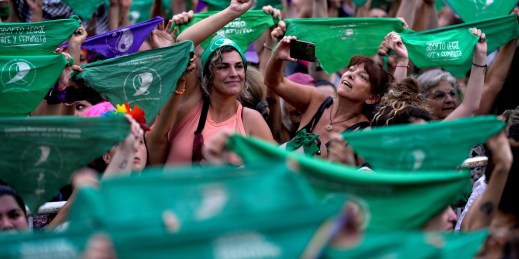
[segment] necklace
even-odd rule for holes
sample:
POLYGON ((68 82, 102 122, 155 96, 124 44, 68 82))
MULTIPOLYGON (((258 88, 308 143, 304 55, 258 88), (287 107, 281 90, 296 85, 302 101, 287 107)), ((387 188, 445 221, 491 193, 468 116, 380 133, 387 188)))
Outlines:
POLYGON ((336 124, 344 122, 349 120, 352 118, 349 118, 342 120, 334 122, 333 123, 332 117, 333 103, 331 108, 330 106, 330 121, 325 127, 325 129, 329 132, 333 130, 333 125, 336 124))

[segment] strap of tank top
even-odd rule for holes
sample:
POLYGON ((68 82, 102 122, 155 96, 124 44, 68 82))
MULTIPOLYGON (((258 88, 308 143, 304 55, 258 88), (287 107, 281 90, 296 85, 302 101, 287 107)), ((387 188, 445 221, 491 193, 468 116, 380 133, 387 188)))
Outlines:
POLYGON ((204 143, 203 135, 201 134, 205 126, 206 121, 209 107, 209 99, 206 95, 203 98, 203 104, 201 113, 198 125, 196 130, 194 133, 195 135, 193 143, 192 156, 192 162, 193 164, 198 163, 203 159, 202 148, 202 147, 204 143))
POLYGON ((325 110, 330 107, 333 103, 333 98, 329 96, 328 96, 318 109, 318 110, 311 120, 304 128, 304 130, 305 128, 307 133, 311 133, 313 130, 316 124, 317 124, 325 110))

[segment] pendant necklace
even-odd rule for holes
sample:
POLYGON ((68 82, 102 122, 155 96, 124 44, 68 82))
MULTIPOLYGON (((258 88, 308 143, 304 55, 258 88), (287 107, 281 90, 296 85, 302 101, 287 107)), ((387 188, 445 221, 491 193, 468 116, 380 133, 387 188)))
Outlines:
POLYGON ((329 132, 333 130, 333 125, 336 124, 344 122, 350 120, 351 118, 346 119, 334 122, 333 123, 332 116, 333 104, 331 108, 330 106, 330 121, 325 127, 325 129, 329 132))

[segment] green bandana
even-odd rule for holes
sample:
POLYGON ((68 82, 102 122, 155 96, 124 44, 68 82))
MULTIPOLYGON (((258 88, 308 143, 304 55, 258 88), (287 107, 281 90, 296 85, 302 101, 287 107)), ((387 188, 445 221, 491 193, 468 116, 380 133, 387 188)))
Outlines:
POLYGON ((214 52, 216 50, 224 46, 230 46, 234 48, 240 55, 244 64, 245 68, 246 71, 247 67, 247 60, 243 53, 242 53, 241 49, 236 43, 229 39, 223 36, 215 36, 211 41, 209 46, 206 48, 204 50, 201 57, 201 63, 204 71, 209 64, 207 63, 209 58, 214 52))
POLYGON ((316 141, 319 137, 319 135, 310 133, 306 134, 306 129, 301 129, 298 133, 291 141, 287 142, 286 150, 291 151, 298 149, 302 146, 304 151, 305 155, 312 156, 317 153, 321 149, 317 145, 316 141))
POLYGON ((374 128, 373 130, 352 133, 348 132, 342 134, 348 143, 357 153, 377 169, 413 171, 420 170, 453 170, 463 162, 474 145, 483 143, 491 136, 503 129, 505 123, 494 116, 481 116, 442 122, 432 122, 424 124, 402 125, 374 128))
POLYGON ((466 22, 471 22, 484 19, 493 18, 509 14, 517 3, 519 0, 446 0, 449 6, 466 22))
POLYGON ((183 41, 167 47, 146 51, 87 64, 82 66, 84 71, 80 73, 73 72, 70 77, 76 81, 84 81, 87 86, 91 87, 109 100, 114 105, 129 102, 132 106, 137 105, 145 111, 146 119, 148 126, 165 103, 169 100, 176 87, 177 81, 185 70, 193 53, 193 43, 190 41, 183 41))
POLYGON ((76 169, 86 165, 91 161, 108 151, 115 145, 122 141, 129 133, 129 124, 125 117, 108 117, 90 118, 68 117, 50 117, 14 118, 0 120, 0 147, 3 157, 0 161, 0 178, 6 181, 17 190, 31 210, 35 212, 38 207, 57 193, 60 188, 70 181, 70 175, 76 169))
POLYGON ((107 180, 102 182, 98 193, 94 192, 84 192, 78 199, 84 200, 73 210, 71 218, 78 222, 99 222, 101 227, 124 228, 134 225, 136 221, 141 222, 150 222, 150 226, 156 223, 158 227, 162 227, 163 223, 152 219, 160 216, 166 210, 172 210, 184 226, 181 231, 194 226, 189 225, 215 218, 221 218, 226 216, 261 213, 316 204, 317 200, 312 191, 301 176, 291 173, 283 163, 270 164, 268 173, 264 169, 264 165, 252 166, 247 168, 225 167, 201 168, 178 168, 162 170, 154 169, 145 171, 138 177, 131 177, 107 180), (156 197, 169 197, 158 202, 156 197), (139 204, 139 210, 135 210, 135 204, 139 204), (104 215, 118 215, 108 218, 104 215), (94 213, 88 217, 88 211, 94 213), (84 208, 97 208, 92 210, 84 208))
POLYGON ((287 28, 286 35, 291 36, 297 36, 297 40, 307 41, 315 43, 315 53, 317 58, 321 65, 327 73, 331 74, 348 65, 350 58, 356 55, 362 55, 371 56, 377 54, 378 47, 386 35, 391 31, 402 32, 403 30, 402 22, 396 18, 307 18, 305 19, 286 19, 287 28))
POLYGON ((410 60, 419 68, 434 67, 455 66, 462 65, 472 60, 473 49, 479 38, 474 35, 467 29, 461 29, 440 32, 433 34, 429 34, 425 35, 411 31, 406 31, 400 34, 401 37, 408 51, 410 60))
POLYGON ((80 0, 82 1, 74 0, 61 0, 68 6, 85 21, 89 21, 94 13, 104 2, 104 0, 80 0))
MULTIPOLYGON (((480 21, 476 22, 466 23, 418 32, 417 33, 422 35, 435 34, 441 32, 463 28, 467 29, 475 27, 482 30, 486 34, 487 44, 487 53, 491 53, 503 45, 519 36, 519 25, 517 21, 517 17, 515 14, 507 16, 480 21)), ((452 73, 455 77, 461 78, 465 77, 466 72, 470 70, 472 62, 470 58, 461 66, 453 66, 445 67, 443 68, 452 73)))
POLYGON ((331 247, 326 248, 323 257, 328 259, 343 258, 359 259, 368 258, 396 258, 407 259, 428 258, 447 259, 470 258, 475 258, 488 235, 488 230, 481 230, 483 231, 460 233, 410 232, 380 232, 366 233, 361 239, 360 244, 355 247, 338 249, 331 247))
MULTIPOLYGON (((208 4, 208 11, 219 11, 223 10, 228 7, 231 1, 229 0, 203 0, 201 1, 208 4)), ((281 2, 280 0, 257 0, 252 9, 256 9, 261 10, 263 6, 272 5, 270 6, 278 7, 282 7, 281 2)))
MULTIPOLYGON (((130 18, 130 23, 133 24, 143 22, 148 20, 152 18, 150 11, 152 8, 154 0, 133 0, 131 5, 129 14, 130 18)), ((163 17, 171 17, 173 13, 169 0, 162 0, 162 7, 163 17)))
MULTIPOLYGON (((212 36, 205 40, 201 45, 206 49, 209 45, 212 37, 218 35, 224 36, 235 42, 241 50, 247 50, 250 44, 260 37, 266 29, 275 25, 279 19, 275 19, 270 15, 261 10, 252 10, 254 11, 249 11, 226 25, 212 36)), ((192 20, 188 24, 180 26, 180 33, 189 27, 198 22, 218 12, 206 12, 204 13, 199 13, 195 14, 192 20)))
POLYGON ((0 104, 0 116, 26 115, 32 112, 40 104, 47 93, 52 87, 64 69, 67 62, 63 55, 49 52, 30 53, 34 55, 25 52, 22 54, 15 51, 2 54, 0 54, 0 104))
POLYGON ((287 157, 297 161, 296 171, 303 173, 317 192, 322 195, 323 200, 334 200, 338 198, 342 199, 346 193, 351 201, 355 201, 364 213, 363 223, 368 229, 380 231, 399 230, 418 230, 431 218, 439 213, 461 197, 462 193, 470 191, 470 180, 468 172, 443 171, 445 172, 425 172, 418 174, 411 174, 407 172, 384 172, 370 173, 360 172, 353 168, 332 163, 279 149, 269 143, 248 137, 233 135, 228 142, 228 148, 241 157, 246 164, 254 162, 266 164, 275 161, 285 161, 287 157))
POLYGON ((30 50, 42 50, 53 51, 68 39, 73 32, 81 26, 78 16, 72 16, 71 18, 41 22, 21 23, 4 22, 0 23, 0 49, 0 53, 5 53, 7 52, 15 54, 23 55, 23 51, 30 50))

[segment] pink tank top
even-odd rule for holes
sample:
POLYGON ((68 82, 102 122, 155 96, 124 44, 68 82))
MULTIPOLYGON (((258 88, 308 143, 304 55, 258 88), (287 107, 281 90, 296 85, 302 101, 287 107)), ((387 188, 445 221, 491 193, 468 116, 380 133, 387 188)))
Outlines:
MULTIPOLYGON (((200 101, 195 108, 191 111, 175 126, 170 130, 169 137, 169 141, 170 145, 166 165, 191 165, 193 143, 194 139, 194 133, 198 125, 201 114, 203 101, 200 101)), ((211 118, 210 113, 208 113, 204 129, 203 129, 202 134, 204 138, 204 143, 206 143, 219 131, 223 129, 234 129, 238 134, 246 135, 242 118, 243 107, 237 100, 238 107, 235 115, 224 121, 217 123, 211 118)))

